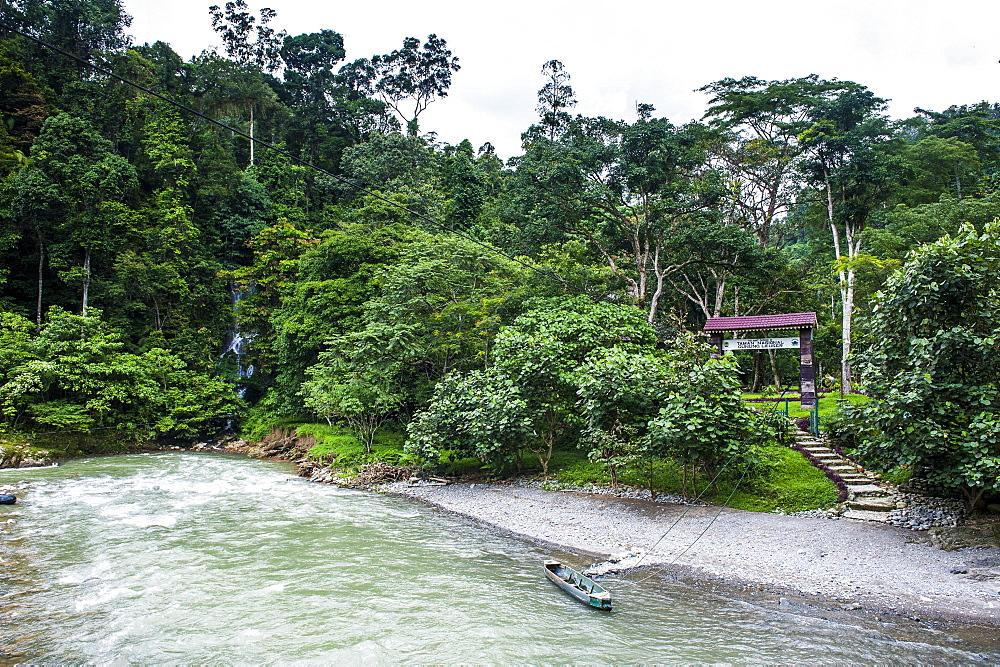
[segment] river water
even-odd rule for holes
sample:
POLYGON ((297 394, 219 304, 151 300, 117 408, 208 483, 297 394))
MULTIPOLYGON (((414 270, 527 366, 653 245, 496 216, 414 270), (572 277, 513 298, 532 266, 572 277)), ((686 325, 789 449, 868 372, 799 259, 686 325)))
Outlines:
POLYGON ((0 507, 0 524, 17 520, 0 539, 0 663, 320 663, 324 664, 473 663, 771 663, 970 662, 997 661, 940 629, 893 638, 882 628, 745 603, 639 573, 603 582, 615 593, 616 611, 603 613, 573 601, 543 578, 540 563, 553 556, 584 567, 588 559, 557 553, 507 537, 408 500, 305 482, 284 464, 211 454, 165 453, 79 460, 43 470, 0 470, 0 485, 27 481, 18 505, 0 507))

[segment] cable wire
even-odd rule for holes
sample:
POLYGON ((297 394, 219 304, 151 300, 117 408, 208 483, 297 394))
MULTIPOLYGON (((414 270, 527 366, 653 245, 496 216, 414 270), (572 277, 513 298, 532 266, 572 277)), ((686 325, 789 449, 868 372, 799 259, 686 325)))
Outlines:
POLYGON ((689 551, 702 537, 722 514, 723 510, 727 508, 728 504, 746 476, 753 462, 749 462, 745 468, 741 476, 725 501, 719 508, 719 510, 715 515, 690 544, 679 553, 669 562, 663 565, 657 567, 647 576, 630 584, 633 586, 641 584, 663 572, 676 563, 679 558, 689 551))
MULTIPOLYGON (((452 227, 368 189, 299 157, 286 150, 251 135, 151 89, 115 73, 109 69, 93 63, 61 48, 20 30, 4 22, 0 22, 3 28, 74 60, 98 72, 165 102, 248 140, 259 146, 277 153, 302 166, 312 169, 357 191, 403 211, 414 217, 475 244, 489 251, 500 255, 538 274, 556 281, 568 288, 568 281, 563 277, 530 264, 493 246, 461 232, 452 227)), ((112 429, 121 425, 64 431, 43 432, 32 435, 42 435, 112 429)), ((711 526, 725 508, 749 469, 749 464, 724 505, 705 529, 711 526)), ((696 498, 696 503, 715 482, 736 456, 735 454, 723 467, 716 476, 696 498)), ((653 546, 653 550, 693 506, 689 505, 653 546)), ((689 550, 705 532, 701 532, 696 540, 677 556, 678 558, 689 550)), ((149 422, 132 426, 144 426, 156 424, 158 422, 149 422)), ((225 415, 215 415, 203 419, 208 419, 225 415)), ((648 552, 640 558, 639 563, 645 558, 648 552)))
POLYGON ((692 503, 687 505, 683 511, 674 521, 654 544, 646 552, 642 554, 639 560, 636 564, 629 567, 628 570, 637 569, 641 564, 645 557, 651 553, 669 533, 684 517, 707 492, 716 482, 736 457, 739 453, 736 453, 725 463, 712 480, 710 480, 703 490, 693 499, 692 503))
POLYGON ((477 239, 431 217, 357 184, 348 179, 320 167, 268 142, 264 141, 138 83, 117 74, 105 67, 100 66, 39 38, 24 32, 4 22, 0 22, 0 27, 74 60, 96 71, 163 101, 246 139, 259 146, 277 153, 302 166, 312 169, 345 185, 361 193, 397 208, 416 218, 473 243, 489 251, 500 255, 517 264, 568 287, 568 281, 563 277, 549 271, 541 269, 519 258, 477 239))
MULTIPOLYGON (((91 432, 104 430, 132 428, 157 424, 162 420, 153 421, 133 424, 129 422, 120 422, 110 426, 94 427, 43 432, 27 432, 25 433, 29 438, 40 435, 44 435, 91 432)), ((198 417, 191 421, 206 421, 212 419, 227 417, 228 418, 237 416, 230 412, 198 417)))

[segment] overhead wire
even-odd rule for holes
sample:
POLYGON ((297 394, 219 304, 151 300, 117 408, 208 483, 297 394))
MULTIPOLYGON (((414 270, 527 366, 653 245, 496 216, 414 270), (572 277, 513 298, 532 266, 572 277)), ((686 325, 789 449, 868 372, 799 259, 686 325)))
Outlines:
MULTIPOLYGON (((93 70, 160 100, 236 135, 244 138, 256 145, 281 155, 301 166, 311 169, 345 185, 360 193, 383 202, 435 227, 475 244, 492 253, 497 254, 546 278, 552 279, 568 288, 568 281, 562 276, 535 266, 492 245, 479 240, 431 217, 321 167, 290 152, 223 122, 154 90, 120 75, 108 68, 99 65, 0 20, 0 28, 16 34, 75 61, 93 70)), ((34 435, 46 435, 73 432, 84 432, 113 429, 119 426, 32 433, 34 435)), ((130 426, 148 426, 157 422, 150 422, 130 426)), ((203 419, 219 417, 227 415, 214 415, 203 419)))
MULTIPOLYGON (((261 147, 283 156, 295 163, 313 170, 337 181, 365 195, 381 201, 433 226, 473 243, 492 253, 498 254, 544 277, 552 279, 568 288, 568 281, 562 276, 540 268, 489 244, 477 239, 435 219, 319 166, 288 151, 216 119, 204 113, 116 73, 4 22, 0 21, 1 27, 82 64, 93 70, 147 94, 245 139, 261 147)), ((42 435, 112 429, 121 427, 121 425, 95 428, 34 433, 33 435, 42 435)), ((696 498, 695 503, 707 492, 736 456, 735 454, 723 467, 716 476, 696 498)), ((706 528, 711 526, 728 503, 749 469, 749 463, 726 502, 706 528)), ((690 504, 653 546, 653 550, 691 509, 690 504)), ((690 549, 704 533, 703 530, 694 541, 673 560, 670 564, 690 549)), ((158 422, 147 422, 140 424, 128 424, 132 427, 153 425, 158 422)), ((203 419, 209 419, 227 415, 212 415, 203 419)), ((641 562, 649 552, 640 557, 641 562)))
POLYGON ((705 488, 688 504, 679 516, 674 521, 654 544, 645 552, 641 556, 636 564, 632 565, 629 569, 637 569, 645 558, 656 549, 656 548, 666 537, 669 533, 700 500, 717 481, 739 453, 732 456, 722 467, 716 474, 714 478, 706 484, 705 488))
MULTIPOLYGON (((630 582, 630 585, 638 585, 663 572, 673 565, 694 546, 722 514, 748 473, 753 462, 749 461, 740 477, 730 492, 725 502, 720 506, 718 511, 692 542, 679 553, 668 563, 661 565, 657 565, 649 575, 639 580, 630 582)), ((637 563, 626 568, 626 572, 638 569, 645 558, 654 552, 656 548, 670 532, 687 514, 694 505, 687 506, 654 544, 642 554, 637 563)), ((738 454, 732 456, 723 466, 715 476, 695 498, 693 502, 697 503, 716 482, 738 454)), ((775 404, 775 408, 770 411, 774 415, 778 410, 775 404)))
POLYGON ((105 67, 99 65, 19 29, 0 20, 0 27, 74 60, 98 72, 174 106, 217 126, 244 138, 258 146, 272 151, 289 159, 298 165, 312 169, 357 191, 396 208, 439 229, 453 234, 505 258, 547 278, 552 279, 568 287, 568 282, 564 277, 536 266, 489 244, 479 240, 425 214, 410 208, 379 193, 323 168, 290 152, 223 122, 141 84, 126 78, 105 67))
MULTIPOLYGON (((716 483, 733 461, 739 456, 739 452, 733 454, 730 458, 695 498, 691 501, 653 545, 641 555, 638 561, 624 570, 626 572, 638 569, 647 556, 652 555, 657 547, 691 510, 716 483)), ((724 504, 720 506, 719 511, 698 536, 680 555, 686 552, 714 522, 728 504, 736 490, 743 481, 742 475, 724 504)), ((630 583, 634 585, 647 581, 650 577, 630 583)), ((666 566, 658 566, 654 572, 654 576, 656 570, 664 570, 666 566)), ((751 465, 744 469, 744 476, 751 465)))
MULTIPOLYGON (((690 544, 665 565, 657 567, 658 571, 663 572, 694 546, 720 516, 722 512, 727 506, 745 478, 753 462, 749 461, 746 467, 724 503, 720 506, 719 510, 712 519, 690 544)), ((652 552, 666 536, 674 526, 680 522, 690 509, 690 505, 674 522, 661 537, 639 560, 636 565, 630 567, 629 571, 638 568, 644 558, 652 552)), ((738 454, 734 454, 713 479, 694 500, 699 500, 716 481, 738 454)), ((643 583, 656 574, 655 570, 655 572, 633 584, 643 583)), ((777 414, 777 403, 770 413, 777 414)), ((788 390, 783 390, 782 396, 788 390)))
MULTIPOLYGON (((654 565, 648 575, 640 579, 628 582, 627 587, 637 586, 663 573, 670 574, 666 571, 672 566, 698 542, 721 515, 726 508, 748 472, 753 463, 749 462, 724 503, 720 505, 718 511, 703 529, 695 535, 695 539, 677 554, 669 563, 654 565)), ((682 519, 686 511, 668 528, 667 533, 682 519)), ((625 572, 633 571, 639 567, 638 564, 625 569, 625 572)), ((656 545, 666 537, 666 533, 658 540, 656 545)), ((644 556, 652 553, 652 549, 644 554, 644 556)))
MULTIPOLYGON (((121 422, 108 426, 92 427, 76 429, 67 429, 55 431, 39 432, 36 431, 26 434, 31 437, 41 435, 47 435, 88 432, 117 429, 118 430, 123 430, 127 428, 133 428, 158 424, 161 420, 143 422, 141 423, 121 422)), ((201 416, 194 421, 206 421, 212 419, 227 417, 235 417, 236 415, 231 412, 226 412, 210 415, 201 416)))

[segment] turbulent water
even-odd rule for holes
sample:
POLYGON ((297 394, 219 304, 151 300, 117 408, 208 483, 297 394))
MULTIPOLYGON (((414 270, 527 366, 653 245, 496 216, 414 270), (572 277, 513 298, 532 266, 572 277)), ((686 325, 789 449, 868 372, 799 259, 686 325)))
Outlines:
POLYGON ((0 507, 0 523, 16 518, 10 534, 1 536, 0 662, 99 663, 678 663, 973 662, 1000 658, 982 655, 948 633, 930 629, 906 640, 891 637, 882 629, 734 601, 640 574, 604 582, 615 594, 616 610, 607 614, 576 603, 544 579, 540 563, 553 554, 579 566, 589 562, 505 537, 411 501, 304 482, 283 465, 226 456, 171 453, 73 461, 57 468, 0 471, 0 485, 27 480, 20 504, 0 507))

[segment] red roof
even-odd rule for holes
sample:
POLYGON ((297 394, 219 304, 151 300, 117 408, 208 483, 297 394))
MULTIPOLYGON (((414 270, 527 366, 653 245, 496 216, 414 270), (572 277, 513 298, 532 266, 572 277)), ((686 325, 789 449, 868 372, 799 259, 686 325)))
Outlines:
POLYGON ((704 327, 703 331, 734 331, 797 328, 815 328, 817 324, 815 311, 808 313, 799 313, 772 315, 725 317, 709 318, 704 327))

